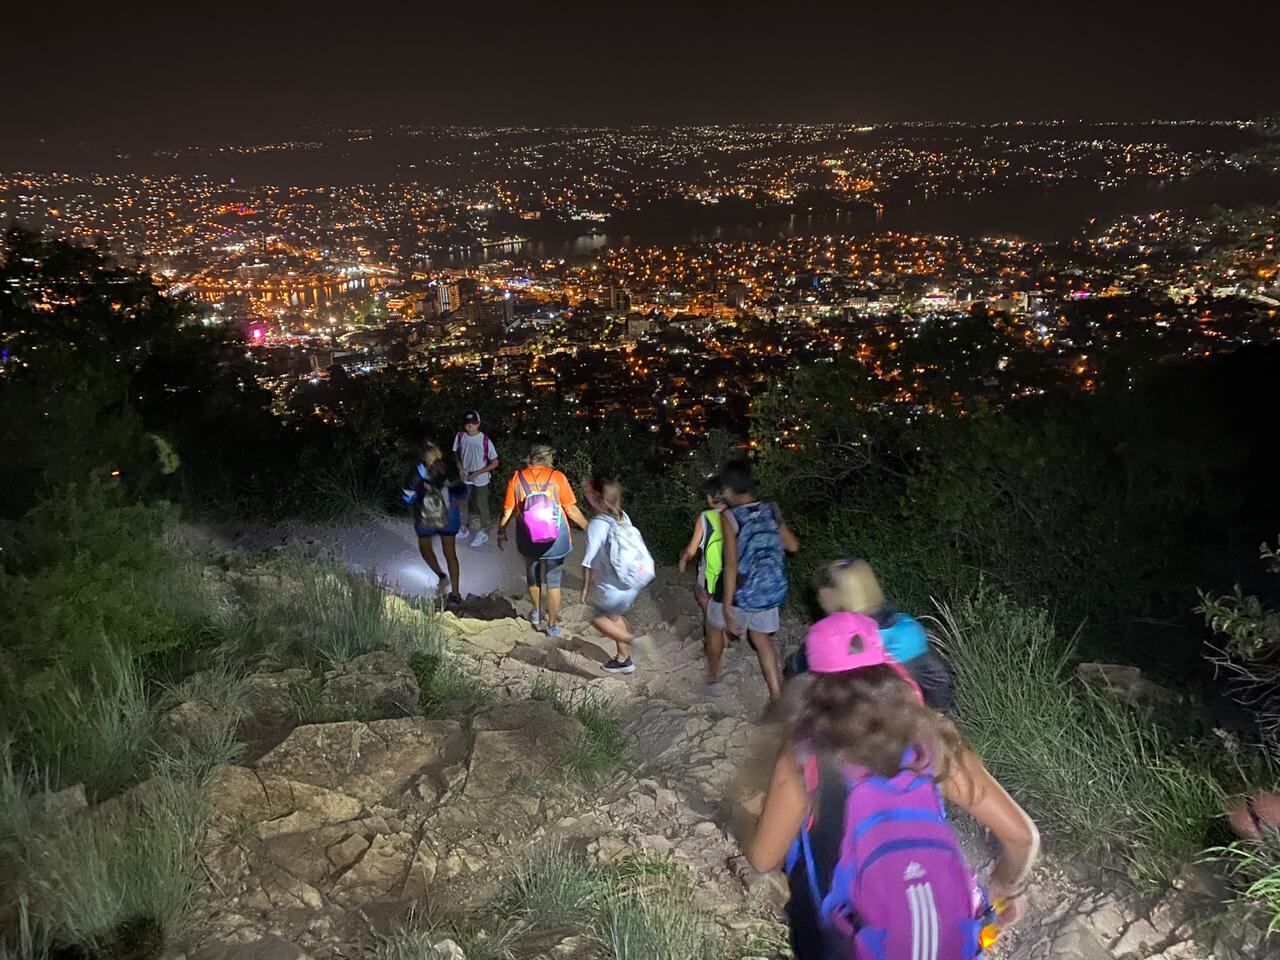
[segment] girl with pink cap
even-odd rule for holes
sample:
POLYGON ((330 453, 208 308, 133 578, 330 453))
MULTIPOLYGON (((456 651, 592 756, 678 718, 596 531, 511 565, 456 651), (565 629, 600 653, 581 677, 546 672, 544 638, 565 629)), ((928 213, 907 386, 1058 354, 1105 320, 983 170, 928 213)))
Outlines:
POLYGON ((748 859, 757 870, 770 871, 786 866, 792 894, 788 912, 796 960, 907 958, 918 960, 972 960, 994 941, 998 928, 1015 922, 1025 910, 1023 888, 1039 848, 1037 827, 961 740, 951 720, 923 705, 920 690, 905 669, 887 655, 874 620, 863 614, 841 610, 812 625, 805 642, 809 672, 790 681, 783 702, 788 728, 787 744, 778 758, 756 827, 743 846, 748 859), (984 888, 969 866, 945 817, 943 796, 991 829, 1002 850, 984 888))

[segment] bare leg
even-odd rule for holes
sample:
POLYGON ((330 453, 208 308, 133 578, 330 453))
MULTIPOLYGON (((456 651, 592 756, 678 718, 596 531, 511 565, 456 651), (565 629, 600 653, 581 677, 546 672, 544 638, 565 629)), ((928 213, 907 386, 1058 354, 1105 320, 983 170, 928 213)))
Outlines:
POLYGON ((706 680, 710 683, 716 682, 719 677, 721 659, 727 644, 725 633, 722 629, 705 625, 704 649, 706 654, 706 680))
POLYGON ((560 587, 552 587, 547 589, 548 605, 548 626, 553 626, 557 625, 562 598, 562 591, 560 587))
POLYGON ((418 544, 421 556, 432 572, 436 574, 439 579, 443 580, 445 575, 437 559, 432 543, 431 537, 424 537, 420 536, 418 539, 418 544))
POLYGON ((601 614, 592 619, 592 624, 601 634, 614 641, 617 647, 617 660, 626 662, 630 658, 632 636, 621 616, 611 616, 601 614))
POLYGON ((540 611, 541 588, 535 584, 528 586, 528 593, 535 612, 540 611))
POLYGON ((451 582, 451 593, 456 596, 460 596, 459 575, 459 565, 456 547, 456 538, 452 536, 441 536, 441 543, 451 582))
POLYGON ((782 694, 782 686, 781 671, 776 651, 774 647, 772 635, 749 631, 748 636, 756 651, 759 663, 772 700, 778 701, 782 694))

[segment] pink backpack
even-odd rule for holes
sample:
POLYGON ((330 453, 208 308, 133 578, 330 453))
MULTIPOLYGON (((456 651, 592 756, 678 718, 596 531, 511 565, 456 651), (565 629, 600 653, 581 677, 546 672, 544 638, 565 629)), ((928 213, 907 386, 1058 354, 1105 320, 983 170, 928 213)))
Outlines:
POLYGON ((913 770, 904 758, 904 770, 887 779, 861 767, 819 760, 811 754, 804 759, 806 784, 814 799, 814 813, 787 857, 794 902, 800 882, 832 960, 970 960, 983 953, 981 931, 996 918, 984 889, 965 856, 945 815, 940 793, 928 767, 913 770))
POLYGON ((523 495, 520 513, 520 521, 531 542, 537 544, 553 543, 560 535, 561 519, 557 484, 549 478, 545 483, 535 488, 530 486, 521 470, 517 476, 523 495))

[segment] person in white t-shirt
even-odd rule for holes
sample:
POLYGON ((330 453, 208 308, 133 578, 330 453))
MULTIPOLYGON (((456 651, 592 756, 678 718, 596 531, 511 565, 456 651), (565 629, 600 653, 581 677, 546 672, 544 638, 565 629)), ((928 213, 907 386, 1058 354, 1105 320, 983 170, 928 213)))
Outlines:
POLYGON ((463 428, 456 436, 453 447, 460 473, 467 487, 464 521, 458 538, 468 537, 477 514, 479 522, 471 544, 473 548, 483 546, 489 539, 488 531, 490 524, 490 503, 489 486, 492 472, 498 465, 499 461, 496 449, 487 435, 480 430, 480 414, 474 410, 465 412, 463 428))

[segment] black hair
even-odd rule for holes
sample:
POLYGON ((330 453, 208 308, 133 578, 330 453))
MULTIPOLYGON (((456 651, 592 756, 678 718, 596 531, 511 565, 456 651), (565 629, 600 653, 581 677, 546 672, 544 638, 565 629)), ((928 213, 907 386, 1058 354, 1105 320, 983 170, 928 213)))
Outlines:
POLYGON ((722 496, 724 487, 724 482, 720 475, 711 475, 705 478, 703 485, 703 492, 706 497, 718 498, 722 496))
POLYGON ((737 458, 726 463, 721 472, 720 477, 725 487, 737 495, 747 495, 754 494, 756 490, 756 480, 753 474, 750 462, 744 458, 737 458))

